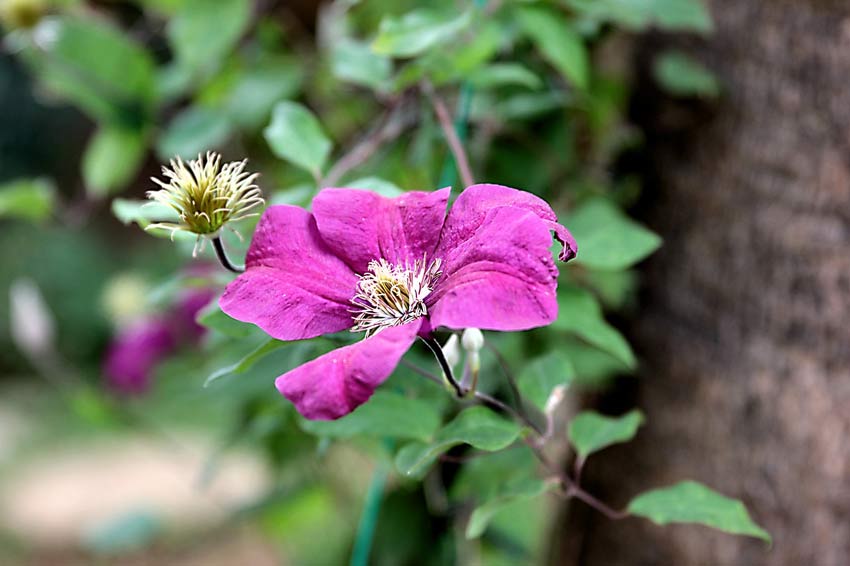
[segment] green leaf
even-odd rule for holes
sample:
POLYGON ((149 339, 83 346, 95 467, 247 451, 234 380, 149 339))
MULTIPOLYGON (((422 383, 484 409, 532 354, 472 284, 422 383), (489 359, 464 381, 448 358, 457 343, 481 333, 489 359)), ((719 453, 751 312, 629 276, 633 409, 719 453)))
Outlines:
POLYGON ((532 499, 538 497, 558 484, 534 478, 525 478, 520 481, 506 486, 503 492, 496 497, 477 507, 473 512, 470 518, 465 533, 467 539, 479 538, 485 531, 490 522, 499 511, 517 502, 532 499))
POLYGON ((143 228, 152 222, 165 221, 175 221, 179 220, 177 213, 169 207, 153 201, 117 198, 112 201, 111 207, 113 215, 121 222, 126 225, 134 223, 143 228))
POLYGON ((540 89, 543 85, 542 80, 528 68, 518 63, 495 63, 481 67, 469 76, 470 83, 477 88, 485 89, 503 86, 522 86, 534 90, 540 89))
POLYGON ((589 63, 588 54, 582 38, 567 19, 556 10, 538 6, 525 6, 517 10, 518 23, 526 35, 532 40, 543 56, 561 72, 573 85, 583 90, 588 86, 589 78, 589 63))
POLYGON ((134 179, 144 159, 146 150, 146 135, 139 130, 107 126, 100 127, 87 146, 82 161, 83 176, 88 193, 95 197, 104 197, 123 188, 134 179))
POLYGON ((435 434, 433 441, 429 444, 419 442, 406 445, 398 453, 395 461, 397 469, 405 476, 419 476, 443 453, 455 446, 462 444, 468 444, 481 450, 490 451, 501 450, 515 441, 519 435, 518 425, 501 417, 484 407, 472 407, 463 411, 453 420, 435 434))
POLYGON ((404 193, 403 189, 392 183, 383 179, 376 177, 364 177, 346 184, 346 187, 367 190, 377 193, 383 196, 393 198, 401 195, 404 193))
POLYGON ((269 339, 261 344, 237 362, 229 366, 217 370, 207 377, 204 383, 204 387, 207 387, 216 381, 222 378, 243 373, 247 371, 263 358, 267 355, 289 344, 290 343, 273 339, 269 339))
POLYGON ((33 221, 41 221, 47 219, 52 213, 55 205, 56 195, 55 187, 52 182, 46 179, 19 179, 0 185, 0 218, 16 218, 33 221))
POLYGON ((331 66, 334 76, 340 80, 382 91, 388 87, 392 69, 392 64, 389 58, 374 52, 367 44, 348 39, 333 43, 331 50, 331 66))
POLYGON ((614 205, 605 199, 597 198, 589 201, 583 205, 570 216, 566 223, 579 244, 579 254, 575 261, 594 269, 618 270, 630 267, 654 252, 661 244, 661 238, 629 218, 614 205))
POLYGON ((629 373, 630 369, 627 365, 607 352, 578 339, 565 338, 560 345, 564 353, 570 360, 576 373, 573 385, 587 389, 597 389, 607 387, 614 376, 629 373))
POLYGON ((53 92, 77 105, 96 120, 128 125, 139 126, 149 118, 154 96, 154 63, 147 51, 129 38, 126 34, 100 20, 65 17, 50 17, 41 21, 34 36, 45 38, 37 44, 29 43, 21 54, 34 68, 40 80, 53 92))
POLYGON ((567 0, 567 5, 575 10, 579 16, 600 23, 614 23, 633 30, 644 30, 651 26, 671 31, 688 31, 700 33, 706 33, 712 30, 711 18, 701 0, 567 0))
POLYGON ((267 55, 255 60, 245 62, 245 67, 236 78, 235 83, 228 95, 225 104, 227 114, 239 125, 255 131, 268 122, 274 104, 297 93, 303 80, 303 71, 296 61, 288 57, 267 55))
POLYGON ((196 319, 197 323, 214 331, 233 338, 241 338, 249 336, 256 332, 257 327, 251 324, 239 321, 230 317, 221 310, 217 301, 212 301, 197 314, 196 319))
POLYGON ((233 128, 224 113, 197 106, 185 109, 173 118, 170 124, 160 137, 157 146, 157 153, 161 159, 166 160, 178 156, 184 159, 192 159, 209 150, 221 147, 228 139, 233 128))
POLYGON ((575 372, 571 362, 564 353, 556 350, 527 362, 518 379, 518 387, 523 398, 533 404, 543 412, 550 396, 556 387, 569 385, 575 377, 575 372))
POLYGON ((224 57, 236 44, 249 21, 252 3, 247 0, 217 0, 213 3, 206 0, 184 0, 169 24, 167 30, 167 35, 180 64, 196 70, 205 70, 219 64, 224 57))
POLYGON ((720 88, 713 74, 701 64, 683 53, 675 51, 668 51, 655 58, 653 65, 653 74, 655 78, 662 87, 673 95, 713 98, 719 96, 720 88))
POLYGON ((644 420, 643 414, 638 410, 633 410, 619 417, 608 417, 592 411, 584 411, 573 418, 568 428, 568 437, 576 449, 579 457, 584 458, 611 445, 631 440, 644 420))
POLYGON ((285 101, 277 104, 273 110, 271 122, 264 130, 264 137, 275 155, 290 162, 295 165, 308 171, 316 178, 321 177, 321 172, 331 151, 332 145, 315 116, 306 108, 300 104, 293 102, 285 101))
POLYGON ((315 435, 339 438, 348 438, 358 435, 411 439, 426 441, 436 432, 440 425, 440 414, 431 403, 386 391, 378 391, 365 403, 348 415, 334 421, 312 421, 301 418, 299 422, 302 429, 315 435))
POLYGON ((608 324, 595 297, 589 291, 570 285, 562 285, 558 291, 559 317, 553 324, 552 328, 571 332, 595 346, 614 356, 628 367, 633 368, 636 364, 636 360, 629 344, 616 329, 608 324))
POLYGON ((436 45, 447 41, 467 27, 472 22, 472 11, 466 11, 459 15, 450 14, 426 8, 410 11, 399 18, 392 16, 386 16, 381 22, 377 36, 372 45, 372 49, 379 54, 400 57, 411 57, 419 54, 436 45))
POLYGON ((669 487, 657 489, 641 494, 631 501, 627 509, 629 513, 647 518, 659 525, 665 525, 671 523, 697 523, 729 533, 755 537, 771 542, 770 534, 752 521, 744 505, 739 501, 724 496, 699 483, 692 481, 684 481, 669 487))

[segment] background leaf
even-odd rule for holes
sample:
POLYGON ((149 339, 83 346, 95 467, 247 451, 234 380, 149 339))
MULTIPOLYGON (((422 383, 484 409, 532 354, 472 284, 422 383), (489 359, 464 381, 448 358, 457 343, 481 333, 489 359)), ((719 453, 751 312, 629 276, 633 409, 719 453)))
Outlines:
POLYGON ((653 76, 664 89, 676 96, 691 96, 711 98, 718 96, 720 92, 720 88, 714 75, 700 63, 681 52, 675 51, 667 51, 656 57, 653 63, 653 76))
POLYGON ((568 427, 568 437, 580 457, 584 458, 613 444, 622 443, 631 440, 644 420, 643 414, 638 410, 632 410, 624 415, 617 417, 608 417, 592 411, 584 411, 573 418, 568 427))
POLYGON ((611 354, 628 367, 633 368, 636 364, 635 357, 629 344, 615 328, 608 324, 596 299, 589 291, 570 285, 562 285, 558 290, 559 317, 551 326, 556 329, 572 332, 593 345, 611 354))
POLYGON ((684 481, 669 487, 656 489, 642 494, 631 501, 627 509, 629 513, 647 518, 660 525, 672 523, 697 523, 729 533, 755 537, 770 542, 772 537, 752 520, 742 502, 724 496, 699 483, 692 481, 684 481))
POLYGON ((306 107, 294 102, 285 101, 277 104, 274 108, 271 122, 264 131, 264 136, 274 154, 308 171, 316 178, 320 177, 322 170, 331 151, 332 145, 315 116, 306 107))
POLYGON ((592 199, 569 216, 565 223, 580 245, 580 252, 575 261, 592 268, 613 270, 628 268, 654 252, 661 244, 661 239, 657 235, 630 219, 606 199, 592 199))
POLYGON ((56 195, 55 187, 51 181, 44 179, 20 179, 0 185, 0 218, 16 218, 34 221, 46 220, 52 213, 55 205, 56 195))
POLYGON ((232 49, 242 34, 249 20, 251 4, 248 0, 217 0, 213 3, 206 0, 185 0, 179 6, 167 29, 167 34, 179 62, 189 68, 198 70, 217 66, 221 58, 232 49))
POLYGON ((343 81, 371 88, 379 91, 387 89, 392 70, 392 64, 389 58, 375 52, 367 44, 347 39, 333 43, 331 47, 331 65, 334 76, 343 81))
POLYGON ((463 411, 453 420, 435 434, 433 442, 429 444, 421 443, 408 444, 398 452, 395 462, 400 473, 409 476, 418 476, 427 469, 439 455, 453 447, 462 444, 468 444, 476 448, 487 451, 501 450, 515 441, 520 433, 518 425, 499 416, 485 407, 472 407, 463 411))
POLYGON ((588 86, 589 78, 589 64, 587 52, 582 38, 567 19, 554 9, 537 6, 532 7, 526 6, 517 10, 517 20, 526 35, 533 41, 544 57, 558 69, 572 84, 580 89, 584 89, 588 86))
POLYGON ((458 15, 442 12, 427 8, 423 8, 408 13, 400 17, 386 16, 381 22, 377 37, 372 44, 372 48, 376 53, 398 57, 411 57, 417 55, 438 44, 447 41, 470 24, 473 15, 469 10, 458 15))
POLYGON ((518 377, 518 387, 523 398, 543 411, 551 393, 557 386, 570 384, 575 376, 575 371, 571 362, 563 352, 557 350, 546 353, 542 356, 528 361, 518 377))
POLYGON ((87 192, 94 197, 103 197, 124 188, 136 175, 142 164, 147 149, 145 133, 139 130, 117 127, 103 126, 95 134, 89 142, 84 153, 82 166, 87 192))
POLYGON ((520 501, 532 499, 541 495, 549 489, 553 488, 555 484, 538 479, 529 478, 505 487, 503 492, 475 508, 470 518, 466 528, 465 534, 468 539, 478 538, 483 534, 495 514, 506 507, 520 501))
POLYGON ((302 429, 315 435, 339 438, 347 438, 357 435, 368 435, 366 436, 412 439, 428 441, 441 425, 440 415, 433 403, 407 397, 396 393, 385 391, 377 391, 368 401, 349 414, 335 421, 312 421, 302 418, 298 421, 302 429))
POLYGON ((179 156, 184 159, 192 159, 209 150, 220 148, 228 139, 232 130, 231 124, 223 113, 195 105, 184 110, 175 117, 160 137, 157 146, 157 153, 163 161, 179 156))

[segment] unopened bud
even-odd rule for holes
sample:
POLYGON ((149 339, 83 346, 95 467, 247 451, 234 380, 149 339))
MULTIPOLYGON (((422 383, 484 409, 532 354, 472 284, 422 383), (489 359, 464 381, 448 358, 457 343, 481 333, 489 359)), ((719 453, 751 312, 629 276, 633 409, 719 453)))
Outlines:
POLYGON ((463 348, 468 353, 477 353, 484 347, 484 338, 482 332, 476 328, 469 328, 464 330, 461 341, 463 348))
POLYGON ((39 357, 50 351, 53 346, 55 331, 53 318, 38 288, 34 282, 28 279, 19 279, 14 281, 10 289, 10 307, 11 335, 16 346, 25 354, 31 357, 39 357))
POLYGON ((566 385, 558 385, 553 389, 548 398, 545 405, 544 411, 547 416, 551 416, 563 400, 567 389, 566 385))
POLYGON ((450 367, 455 368, 461 360, 461 353, 459 341, 457 334, 452 334, 442 348, 444 356, 450 367))

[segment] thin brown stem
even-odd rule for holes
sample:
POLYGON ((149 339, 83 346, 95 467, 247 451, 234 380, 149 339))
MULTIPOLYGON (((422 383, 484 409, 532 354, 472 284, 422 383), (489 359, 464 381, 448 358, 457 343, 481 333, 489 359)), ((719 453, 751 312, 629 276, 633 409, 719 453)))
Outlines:
POLYGON ((475 184, 468 157, 461 141, 453 125, 451 116, 448 109, 443 101, 436 92, 431 84, 427 82, 423 84, 423 89, 430 98, 434 111, 453 156, 462 181, 465 186, 469 186, 475 184))
POLYGON ((629 516, 628 512, 621 510, 617 510, 612 508, 577 486, 567 489, 566 497, 575 497, 601 513, 611 520, 620 520, 629 516))
POLYGON ((325 177, 318 182, 321 188, 335 185, 349 172, 369 159, 381 146, 397 137, 415 121, 415 114, 404 112, 406 96, 400 96, 391 102, 390 106, 385 113, 381 123, 369 133, 347 153, 340 158, 331 168, 325 177))

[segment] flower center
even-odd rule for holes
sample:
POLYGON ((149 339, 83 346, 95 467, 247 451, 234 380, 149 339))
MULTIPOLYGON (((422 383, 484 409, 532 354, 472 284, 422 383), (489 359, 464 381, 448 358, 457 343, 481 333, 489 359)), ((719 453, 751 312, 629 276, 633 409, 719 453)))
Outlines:
POLYGON ((426 315, 427 309, 424 300, 432 291, 435 283, 441 274, 440 268, 441 260, 436 258, 430 262, 424 259, 397 265, 391 264, 384 259, 374 260, 369 263, 366 273, 361 276, 352 303, 356 307, 352 331, 365 331, 368 337, 385 328, 405 324, 426 315))

